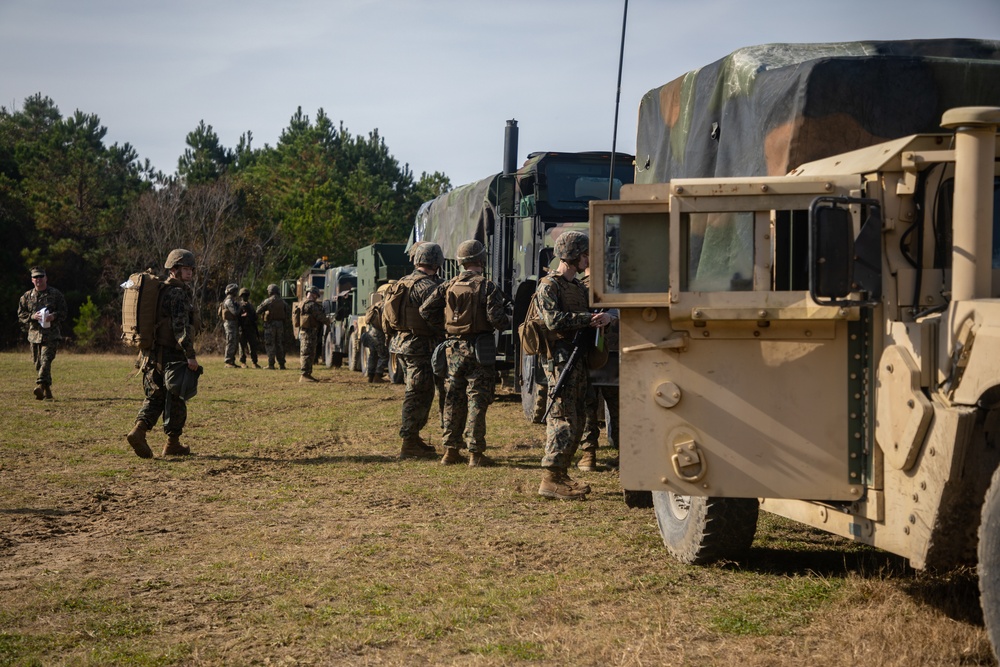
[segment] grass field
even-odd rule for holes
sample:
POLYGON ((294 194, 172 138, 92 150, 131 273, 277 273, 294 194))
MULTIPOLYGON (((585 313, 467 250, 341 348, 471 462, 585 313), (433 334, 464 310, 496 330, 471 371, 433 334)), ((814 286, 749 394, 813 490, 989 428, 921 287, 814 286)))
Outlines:
MULTIPOLYGON (((629 510, 622 501, 616 472, 580 474, 595 489, 586 502, 559 503, 536 496, 544 427, 525 423, 519 402, 504 398, 491 406, 488 440, 499 467, 474 469, 428 461, 396 461, 401 386, 367 384, 362 376, 344 369, 318 370, 319 385, 298 384, 296 371, 223 370, 221 358, 202 359, 207 367, 182 440, 194 451, 193 457, 140 460, 123 441, 141 401, 141 384, 127 356, 59 354, 53 368, 55 401, 36 401, 32 394, 34 370, 27 353, 5 353, 0 362, 0 665, 666 665, 746 667, 780 665, 995 665, 980 618, 975 573, 917 574, 895 557, 765 515, 746 560, 707 567, 683 566, 668 560, 651 510, 629 510)), ((149 439, 157 455, 166 437, 156 428, 149 439)), ((440 445, 436 427, 423 435, 440 445)))

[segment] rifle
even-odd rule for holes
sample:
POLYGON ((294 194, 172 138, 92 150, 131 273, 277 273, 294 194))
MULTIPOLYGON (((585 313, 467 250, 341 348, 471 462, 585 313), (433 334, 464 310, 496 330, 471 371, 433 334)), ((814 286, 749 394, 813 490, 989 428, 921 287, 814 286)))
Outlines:
POLYGON ((572 342, 573 347, 570 356, 565 365, 559 377, 555 386, 548 394, 548 404, 542 419, 544 423, 556 400, 560 394, 570 374, 578 362, 580 357, 584 352, 587 342, 587 338, 588 328, 580 328, 576 333, 572 342))

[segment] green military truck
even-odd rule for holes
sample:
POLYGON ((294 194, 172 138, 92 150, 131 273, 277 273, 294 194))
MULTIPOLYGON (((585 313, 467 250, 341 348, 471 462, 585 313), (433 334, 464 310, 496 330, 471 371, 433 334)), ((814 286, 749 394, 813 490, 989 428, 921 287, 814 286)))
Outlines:
MULTIPOLYGON (((574 230, 587 231, 589 201, 617 197, 622 186, 633 180, 633 156, 621 153, 601 152, 564 153, 551 151, 531 153, 521 167, 517 167, 517 123, 513 119, 507 123, 502 172, 460 187, 423 204, 417 214, 410 242, 433 241, 441 245, 446 261, 444 277, 455 275, 460 270, 455 260, 458 244, 472 238, 481 241, 488 250, 486 275, 496 282, 512 307, 512 328, 497 334, 497 367, 501 383, 521 392, 525 415, 539 422, 545 403, 544 377, 533 356, 520 354, 517 327, 523 321, 539 278, 559 263, 553 257, 554 241, 563 231, 574 230)), ((602 372, 598 382, 617 383, 617 361, 615 357, 602 372)))
POLYGON ((687 564, 739 558, 750 548, 761 509, 906 557, 916 569, 978 564, 985 623, 994 647, 1000 646, 1000 225, 1000 137, 1000 41, 928 40, 820 45, 770 45, 743 50, 648 93, 641 104, 635 186, 623 188, 621 200, 591 203, 593 305, 621 309, 621 482, 626 489, 650 491, 663 541, 672 555, 687 564))

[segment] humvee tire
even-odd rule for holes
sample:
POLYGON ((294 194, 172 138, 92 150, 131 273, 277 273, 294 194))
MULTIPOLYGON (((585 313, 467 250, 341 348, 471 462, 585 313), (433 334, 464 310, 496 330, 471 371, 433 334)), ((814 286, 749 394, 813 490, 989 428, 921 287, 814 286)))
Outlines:
POLYGON ((1000 657, 1000 605, 1000 467, 994 473, 983 504, 979 532, 978 555, 978 565, 979 585, 984 622, 995 655, 1000 657))
POLYGON ((745 555, 753 542, 759 511, 759 503, 757 499, 699 497, 678 495, 671 492, 655 491, 652 495, 658 526, 665 545, 670 553, 679 561, 686 564, 703 564, 719 560, 735 560, 745 555))

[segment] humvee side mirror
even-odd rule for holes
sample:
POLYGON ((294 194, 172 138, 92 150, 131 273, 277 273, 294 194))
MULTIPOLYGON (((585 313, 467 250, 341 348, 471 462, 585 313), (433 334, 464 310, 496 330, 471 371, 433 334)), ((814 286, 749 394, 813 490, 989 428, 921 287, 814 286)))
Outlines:
POLYGON ((881 216, 877 200, 842 197, 820 197, 813 201, 809 214, 809 282, 811 298, 819 305, 851 306, 874 306, 881 300, 881 216), (849 205, 860 205, 869 213, 857 238, 853 234, 853 218, 849 205), (851 294, 859 294, 862 298, 851 298, 851 294))

